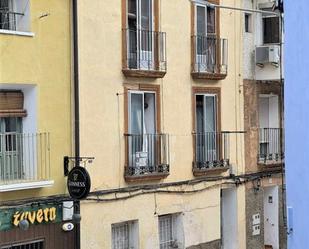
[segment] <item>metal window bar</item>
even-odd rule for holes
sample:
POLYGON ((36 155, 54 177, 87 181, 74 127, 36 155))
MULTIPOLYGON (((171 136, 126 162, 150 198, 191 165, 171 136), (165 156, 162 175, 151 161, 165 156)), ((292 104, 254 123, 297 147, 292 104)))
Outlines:
POLYGON ((125 137, 127 149, 127 165, 125 174, 132 176, 136 175, 140 175, 156 173, 169 173, 169 136, 166 134, 126 134, 125 137))
POLYGON ((172 215, 165 215, 159 217, 159 233, 160 245, 160 249, 168 249, 172 248, 173 243, 174 245, 175 240, 173 236, 173 219, 172 215))
POLYGON ((18 182, 27 182, 47 180, 50 179, 51 172, 50 167, 50 148, 49 133, 37 133, 39 134, 25 133, 9 132, 7 133, 0 133, 0 184, 10 184, 18 182))
POLYGON ((42 240, 38 241, 36 241, 24 243, 20 243, 6 246, 0 248, 3 249, 44 249, 44 241, 42 240))
POLYGON ((130 248, 129 235, 129 225, 127 222, 125 223, 114 225, 112 225, 112 249, 132 249, 130 248))
POLYGON ((227 67, 228 61, 227 63, 228 49, 228 40, 219 38, 213 35, 193 35, 192 38, 192 44, 194 48, 194 55, 192 69, 193 72, 204 73, 214 73, 227 74, 227 67))
POLYGON ((0 9, 0 29, 11 30, 16 31, 18 26, 17 26, 19 18, 25 15, 22 13, 14 12, 10 11, 7 9, 0 9))
POLYGON ((229 166, 230 162, 230 134, 232 133, 226 132, 205 132, 193 134, 195 146, 195 150, 194 167, 200 170, 204 169, 208 169, 220 167, 224 167, 229 166))
POLYGON ((284 157, 284 155, 282 151, 281 139, 282 133, 282 129, 280 128, 260 128, 259 131, 259 145, 258 162, 264 164, 277 162, 281 162, 284 157))
POLYGON ((162 32, 144 30, 136 29, 123 29, 124 34, 125 40, 124 39, 126 49, 125 68, 126 69, 149 70, 166 71, 166 65, 167 67, 166 58, 166 33, 162 32))

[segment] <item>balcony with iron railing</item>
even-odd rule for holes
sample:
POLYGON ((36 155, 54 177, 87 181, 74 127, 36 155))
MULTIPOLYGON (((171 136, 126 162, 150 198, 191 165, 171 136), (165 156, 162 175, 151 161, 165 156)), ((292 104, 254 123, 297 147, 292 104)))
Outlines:
POLYGON ((191 37, 192 51, 192 65, 191 74, 193 78, 198 79, 220 80, 223 79, 227 76, 228 58, 228 43, 227 39, 222 39, 212 35, 203 36, 201 35, 195 35, 191 37))
POLYGON ((235 140, 237 135, 243 134, 243 132, 230 132, 227 131, 223 132, 212 132, 194 133, 193 136, 194 150, 193 173, 196 177, 197 176, 213 173, 222 173, 228 170, 232 164, 231 161, 231 143, 230 141, 232 135, 235 140))
POLYGON ((20 20, 24 15, 23 13, 20 13, 7 10, 1 10, 0 8, 0 29, 7 30, 17 31, 18 29, 18 23, 20 20))
POLYGON ((126 164, 125 169, 124 176, 127 181, 141 180, 146 179, 151 179, 153 180, 165 178, 169 175, 169 136, 166 134, 125 134, 126 154, 126 164))
POLYGON ((50 186, 54 183, 50 179, 51 175, 50 162, 50 148, 49 133, 39 133, 35 134, 25 133, 0 133, 0 192, 4 192, 8 191, 44 187, 50 186))
POLYGON ((258 164, 267 166, 268 165, 277 165, 282 163, 284 159, 283 138, 282 129, 280 128, 260 128, 259 131, 259 149, 257 159, 258 157, 258 164))
POLYGON ((145 30, 133 29, 123 29, 123 74, 128 77, 139 77, 158 78, 162 78, 166 73, 167 66, 166 57, 166 33, 162 32, 145 30))

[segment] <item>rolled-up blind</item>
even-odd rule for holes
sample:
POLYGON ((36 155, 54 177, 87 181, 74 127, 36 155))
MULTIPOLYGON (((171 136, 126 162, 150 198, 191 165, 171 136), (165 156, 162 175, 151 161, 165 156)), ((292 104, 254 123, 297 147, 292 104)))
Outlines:
POLYGON ((24 99, 23 92, 19 91, 0 91, 0 117, 23 117, 27 116, 27 112, 24 108, 24 99))

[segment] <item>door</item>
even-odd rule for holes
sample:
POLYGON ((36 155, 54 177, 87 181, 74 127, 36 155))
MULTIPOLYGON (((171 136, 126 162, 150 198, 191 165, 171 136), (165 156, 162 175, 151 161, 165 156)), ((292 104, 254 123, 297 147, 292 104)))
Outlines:
POLYGON ((279 249, 279 205, 278 186, 273 186, 275 187, 268 187, 264 189, 264 244, 272 246, 273 249, 279 249))
POLYGON ((128 48, 129 68, 135 68, 149 70, 154 69, 154 43, 153 20, 153 0, 128 0, 128 25, 129 31, 128 48))
POLYGON ((237 238, 238 236, 237 229, 238 231, 237 220, 237 192, 236 188, 233 188, 229 189, 222 189, 221 192, 221 223, 222 249, 238 249, 238 242, 237 238))
POLYGON ((22 122, 21 118, 6 117, 8 118, 0 118, 0 178, 1 181, 12 181, 17 180, 22 178, 24 174, 22 163, 22 133, 21 135, 22 127, 22 122))
POLYGON ((155 167, 156 153, 156 144, 157 139, 156 130, 156 115, 155 92, 130 92, 129 97, 129 131, 130 135, 129 140, 129 164, 135 167, 143 167, 147 166, 151 167, 155 167))
POLYGON ((209 72, 214 72, 216 64, 216 51, 215 16, 215 8, 206 5, 202 5, 196 4, 196 67, 196 71, 209 72))
POLYGON ((216 95, 212 94, 207 94, 203 95, 196 95, 196 129, 197 133, 196 140, 196 148, 197 162, 212 162, 218 160, 219 154, 218 156, 217 143, 218 139, 216 119, 217 117, 217 99, 216 95))
POLYGON ((281 140, 281 132, 279 128, 280 127, 279 120, 279 97, 276 95, 260 95, 259 100, 259 124, 261 129, 260 132, 260 155, 270 157, 277 155, 280 155, 281 148, 280 144, 281 140))

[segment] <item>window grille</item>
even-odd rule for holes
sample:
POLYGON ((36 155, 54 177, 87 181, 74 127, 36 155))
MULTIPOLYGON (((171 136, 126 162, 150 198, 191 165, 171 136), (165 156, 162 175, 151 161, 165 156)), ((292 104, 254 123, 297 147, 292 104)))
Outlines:
POLYGON ((40 240, 42 241, 38 241, 23 243, 15 244, 7 246, 1 247, 1 249, 44 249, 44 241, 40 240))
POLYGON ((165 215, 159 217, 159 231, 160 245, 160 249, 170 249, 173 244, 175 240, 173 237, 173 219, 172 215, 165 215))
POLYGON ((127 222, 119 224, 113 225, 112 226, 112 249, 129 249, 134 248, 132 247, 130 248, 129 233, 129 226, 128 222, 127 222))

